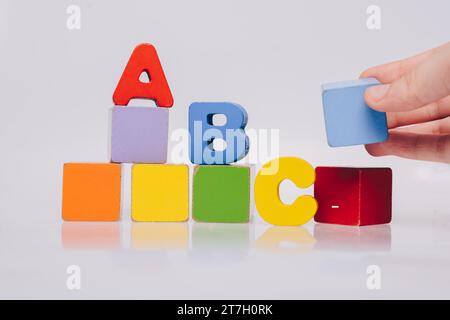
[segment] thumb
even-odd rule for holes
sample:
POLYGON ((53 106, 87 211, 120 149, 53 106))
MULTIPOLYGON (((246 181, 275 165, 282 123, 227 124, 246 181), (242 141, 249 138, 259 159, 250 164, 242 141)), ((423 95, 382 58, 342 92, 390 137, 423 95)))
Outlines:
POLYGON ((368 88, 365 93, 365 98, 368 105, 374 109, 381 111, 392 112, 407 111, 415 109, 436 101, 449 95, 450 93, 450 43, 435 49, 430 56, 404 75, 391 83, 374 86, 368 88))

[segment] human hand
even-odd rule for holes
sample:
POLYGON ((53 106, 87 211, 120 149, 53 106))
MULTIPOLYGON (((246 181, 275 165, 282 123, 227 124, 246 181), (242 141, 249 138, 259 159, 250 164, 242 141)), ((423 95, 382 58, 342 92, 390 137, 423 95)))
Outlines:
POLYGON ((388 140, 384 142, 366 145, 366 150, 373 156, 393 155, 411 159, 450 163, 450 41, 442 46, 404 60, 394 62, 374 67, 362 72, 361 77, 373 77, 379 80, 382 84, 368 88, 365 93, 366 103, 373 109, 387 113, 389 136, 388 140))

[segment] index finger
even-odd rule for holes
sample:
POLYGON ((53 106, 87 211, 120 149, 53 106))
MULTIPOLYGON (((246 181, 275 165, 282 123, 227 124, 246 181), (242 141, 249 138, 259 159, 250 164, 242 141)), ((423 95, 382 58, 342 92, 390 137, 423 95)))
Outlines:
POLYGON ((430 50, 414 56, 409 58, 380 65, 370 68, 364 71, 360 76, 360 78, 375 78, 382 83, 390 83, 400 78, 411 70, 428 57, 433 52, 430 50))

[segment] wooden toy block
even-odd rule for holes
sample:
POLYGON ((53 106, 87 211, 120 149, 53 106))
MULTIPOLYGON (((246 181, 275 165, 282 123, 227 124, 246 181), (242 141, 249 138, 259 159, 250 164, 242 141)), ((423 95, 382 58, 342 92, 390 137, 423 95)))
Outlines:
POLYGON ((175 249, 188 249, 189 245, 189 228, 187 223, 133 223, 131 233, 131 245, 133 249, 154 249, 163 250, 168 249, 170 250, 175 249))
POLYGON ((315 219, 316 222, 345 225, 372 225, 389 223, 391 220, 392 172, 390 168, 353 168, 331 167, 316 167, 316 181, 314 185, 314 195, 318 202, 319 206, 315 219))
POLYGON ((173 98, 162 67, 155 48, 150 44, 143 43, 137 46, 134 50, 125 68, 116 88, 113 96, 113 100, 116 105, 127 105, 131 99, 136 98, 154 100, 158 107, 173 107, 173 98), (146 73, 150 81, 146 82, 140 81, 140 77, 142 73, 146 73))
POLYGON ((384 141, 388 138, 388 134, 386 114, 372 109, 366 105, 364 98, 364 92, 368 87, 379 84, 377 80, 372 78, 362 79, 328 84, 322 85, 322 96, 323 106, 327 136, 329 146, 335 147, 376 143, 384 141))
POLYGON ((113 107, 112 112, 111 156, 111 161, 118 163, 165 163, 167 158, 168 134, 168 127, 169 115, 167 109, 157 108, 131 107, 113 107))
POLYGON ((135 221, 151 221, 155 222, 160 221, 172 222, 179 221, 186 221, 189 217, 189 169, 187 165, 151 164, 135 164, 132 168, 132 219, 135 221))
POLYGON ((290 205, 284 204, 280 198, 279 189, 280 185, 284 180, 288 179, 295 183, 297 187, 304 189, 309 187, 315 182, 315 173, 314 169, 309 163, 302 159, 294 157, 281 157, 273 160, 263 165, 262 169, 258 173, 255 180, 254 191, 254 196, 257 210, 262 218, 270 224, 282 226, 297 226, 307 223, 315 215, 318 206, 315 198, 309 195, 303 195, 299 197, 290 205))
POLYGON ((121 166, 117 164, 87 163, 64 163, 63 178, 62 213, 62 219, 69 221, 115 221, 120 219, 121 181, 121 166))
POLYGON ((195 164, 216 164, 220 165, 233 163, 243 158, 248 154, 249 148, 249 140, 244 130, 248 119, 247 113, 243 107, 235 103, 223 102, 195 102, 190 105, 189 110, 189 123, 190 143, 189 150, 191 162, 195 164), (221 139, 226 142, 226 148, 223 150, 215 150, 214 145, 214 139, 221 139), (226 123, 222 125, 215 125, 212 118, 216 115, 224 115, 226 118, 226 123))
POLYGON ((249 221, 250 201, 250 168, 241 166, 213 165, 215 166, 195 166, 194 171, 192 208, 194 221, 202 222, 244 223, 249 221))

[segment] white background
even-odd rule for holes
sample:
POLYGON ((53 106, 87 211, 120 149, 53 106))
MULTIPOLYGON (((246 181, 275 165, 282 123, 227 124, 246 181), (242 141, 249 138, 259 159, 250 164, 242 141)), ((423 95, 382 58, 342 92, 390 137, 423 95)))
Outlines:
MULTIPOLYGON (((0 5, 0 162, 0 298, 449 298, 450 236, 449 188, 450 170, 448 165, 411 161, 391 157, 371 158, 362 147, 329 148, 326 142, 320 92, 321 83, 357 78, 366 67, 413 55, 448 41, 450 4, 447 0, 346 1, 236 1, 2 1, 0 5), (178 226, 149 226, 148 233, 164 233, 168 227, 180 243, 166 243, 162 240, 144 239, 144 249, 138 251, 126 208, 122 222, 110 224, 63 224, 60 216, 62 172, 63 163, 81 161, 108 162, 109 109, 112 105, 112 94, 132 49, 141 42, 150 42, 156 46, 175 100, 170 116, 170 130, 187 127, 187 111, 190 103, 196 101, 233 101, 245 107, 249 115, 249 129, 280 129, 280 154, 302 157, 313 165, 391 167, 394 174, 393 221, 389 226, 358 228, 327 226, 311 223, 293 231, 281 228, 270 229, 255 213, 251 224, 242 226, 206 225, 191 223, 178 226), (382 290, 371 291, 366 288, 366 267, 373 263, 382 269, 382 290), (373 3, 382 9, 382 29, 375 31, 366 29, 366 8, 373 3), (80 265, 82 272, 82 288, 78 291, 68 291, 66 268, 72 264, 80 265), (282 236, 294 232, 294 241, 285 239, 276 250, 257 241, 270 230, 282 236), (68 30, 66 9, 72 3, 81 7, 81 30, 68 30)), ((288 185, 284 189, 289 200, 303 192, 288 185)))

